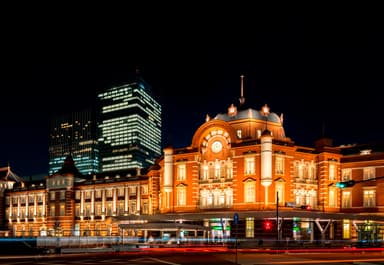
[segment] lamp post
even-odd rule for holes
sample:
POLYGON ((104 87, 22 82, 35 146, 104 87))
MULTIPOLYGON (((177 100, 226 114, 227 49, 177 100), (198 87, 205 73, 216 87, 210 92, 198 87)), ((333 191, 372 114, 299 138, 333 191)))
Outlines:
POLYGON ((279 246, 279 235, 280 231, 279 214, 279 193, 277 190, 276 195, 276 219, 277 231, 276 240, 277 238, 276 245, 278 249, 279 246))

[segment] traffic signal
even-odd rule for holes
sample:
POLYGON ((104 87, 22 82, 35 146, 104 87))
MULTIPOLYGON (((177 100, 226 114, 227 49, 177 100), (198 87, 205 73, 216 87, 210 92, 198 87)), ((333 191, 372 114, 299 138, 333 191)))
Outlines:
POLYGON ((272 224, 270 220, 265 220, 263 226, 264 224, 264 230, 268 231, 272 229, 272 224))
POLYGON ((350 181, 338 182, 336 183, 336 187, 343 188, 348 187, 352 187, 354 186, 356 182, 353 180, 348 180, 350 181))

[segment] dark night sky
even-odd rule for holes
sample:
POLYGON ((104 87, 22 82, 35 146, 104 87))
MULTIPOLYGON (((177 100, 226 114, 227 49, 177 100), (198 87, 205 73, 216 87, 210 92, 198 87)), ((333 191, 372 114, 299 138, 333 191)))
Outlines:
POLYGON ((6 166, 9 162, 14 172, 24 176, 48 172, 48 148, 49 124, 51 115, 85 107, 91 104, 98 91, 127 80, 127 76, 139 67, 142 75, 152 86, 163 107, 163 125, 165 142, 178 147, 189 145, 194 132, 204 121, 206 113, 212 116, 226 111, 231 103, 237 104, 240 93, 240 75, 244 75, 244 91, 247 105, 259 110, 266 102, 277 115, 283 113, 286 135, 298 144, 310 146, 323 131, 334 139, 334 144, 364 143, 384 140, 381 132, 383 115, 381 93, 384 84, 383 71, 383 40, 378 21, 362 21, 355 17, 340 19, 323 18, 314 20, 292 16, 227 18, 202 24, 184 23, 172 21, 147 21, 145 25, 119 20, 119 27, 108 27, 102 23, 85 23, 69 27, 60 24, 53 32, 38 27, 43 24, 24 25, 22 31, 10 30, 5 47, 2 51, 0 82, 2 103, 0 107, 0 166, 6 166))

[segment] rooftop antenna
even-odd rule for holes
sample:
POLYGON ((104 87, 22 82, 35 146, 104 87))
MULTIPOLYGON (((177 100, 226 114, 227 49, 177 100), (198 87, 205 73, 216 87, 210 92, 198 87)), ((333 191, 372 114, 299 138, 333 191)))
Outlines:
POLYGON ((243 83, 244 75, 239 76, 241 77, 241 97, 239 98, 240 104, 241 105, 243 105, 245 101, 245 99, 243 95, 243 83))

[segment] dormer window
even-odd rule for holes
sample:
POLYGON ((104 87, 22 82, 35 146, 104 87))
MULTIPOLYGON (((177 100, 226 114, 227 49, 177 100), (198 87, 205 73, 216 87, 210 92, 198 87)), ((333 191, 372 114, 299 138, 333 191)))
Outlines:
POLYGON ((242 137, 242 131, 241 130, 237 130, 236 134, 237 132, 237 136, 240 140, 242 137))
POLYGON ((228 109, 228 115, 231 117, 235 116, 237 113, 237 109, 232 103, 231 105, 228 109))
POLYGON ((360 151, 360 155, 367 155, 371 154, 371 151, 373 150, 367 149, 366 150, 362 150, 360 151))

